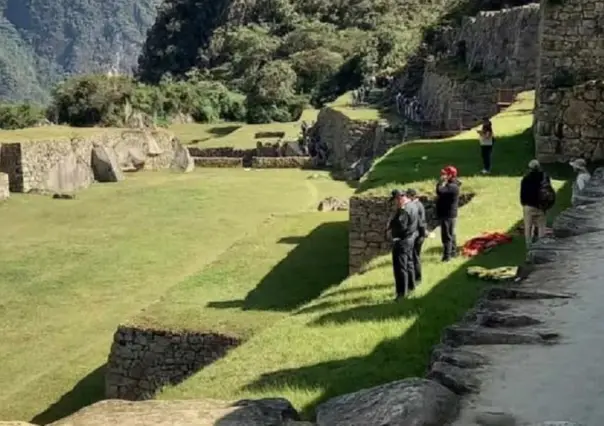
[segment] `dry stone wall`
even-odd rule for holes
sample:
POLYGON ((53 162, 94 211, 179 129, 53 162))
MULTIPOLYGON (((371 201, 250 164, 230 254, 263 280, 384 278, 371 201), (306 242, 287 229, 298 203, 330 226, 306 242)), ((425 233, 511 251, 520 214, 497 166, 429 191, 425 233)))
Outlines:
POLYGON ((199 167, 220 168, 243 167, 243 158, 237 157, 194 157, 195 165, 199 167))
POLYGON ((599 79, 604 62, 604 28, 601 19, 604 9, 604 3, 593 0, 565 0, 563 1, 543 1, 541 9, 541 40, 534 130, 537 156, 542 162, 565 161, 571 156, 578 154, 588 159, 596 159, 601 156, 598 147, 600 141, 592 136, 594 130, 601 132, 604 123, 598 121, 601 114, 592 108, 601 107, 601 101, 598 97, 598 89, 594 90, 594 85, 585 83, 592 79, 599 79), (580 125, 580 137, 576 133, 580 125))
POLYGON ((169 168, 174 157, 175 149, 179 143, 171 133, 161 131, 125 130, 123 131, 101 131, 97 134, 87 137, 78 137, 71 139, 55 139, 8 143, 3 144, 0 148, 0 171, 9 175, 11 192, 37 192, 41 193, 58 192, 73 192, 89 186, 93 179, 91 168, 91 156, 93 145, 98 144, 114 149, 121 163, 126 161, 131 152, 140 152, 145 159, 144 169, 151 170, 169 168))
POLYGON ((230 157, 241 158, 250 157, 256 155, 256 149, 236 149, 232 147, 203 148, 196 146, 189 146, 188 149, 190 153, 193 157, 230 157))
POLYGON ((290 156, 286 157, 252 157, 252 168, 301 168, 308 169, 313 167, 313 161, 311 157, 297 156, 290 156))
POLYGON ((466 47, 465 61, 468 71, 478 67, 484 74, 504 77, 506 85, 535 87, 536 81, 537 68, 540 9, 539 4, 528 5, 505 9, 498 11, 489 11, 481 12, 474 17, 464 17, 460 26, 445 33, 443 37, 450 55, 455 55, 460 42, 464 42, 466 47))
POLYGON ((394 133, 386 131, 386 123, 379 120, 356 120, 351 118, 343 112, 331 107, 324 107, 320 112, 310 133, 328 146, 329 152, 328 162, 337 170, 347 170, 360 160, 379 156, 386 152, 388 148, 401 142, 403 138, 398 138, 394 133))
POLYGON ((143 329, 135 327, 120 326, 114 335, 114 339, 107 362, 105 381, 106 397, 130 400, 139 400, 150 399, 162 387, 179 383, 197 371, 224 356, 230 350, 241 343, 236 338, 214 333, 203 333, 187 332, 179 333, 160 330, 143 329))
MULTIPOLYGON (((393 209, 388 197, 382 196, 368 196, 361 195, 351 197, 350 201, 349 216, 349 274, 358 273, 371 260, 388 252, 391 248, 391 242, 387 237, 385 232, 386 226, 393 212, 393 209)), ((420 199, 425 207, 429 231, 437 227, 437 223, 434 199, 422 195, 420 199)), ((459 203, 460 207, 468 203, 474 197, 474 193, 461 193, 459 203)))
POLYGON ((481 12, 477 16, 464 18, 460 26, 446 31, 442 36, 443 50, 440 54, 450 62, 459 57, 459 44, 465 44, 465 62, 454 65, 462 68, 457 72, 448 72, 436 66, 439 61, 426 67, 418 95, 426 121, 430 121, 433 128, 456 129, 473 126, 485 116, 492 116, 498 112, 497 107, 499 89, 519 91, 533 89, 536 83, 538 47, 539 4, 532 4, 498 11, 481 12), (466 74, 465 78, 459 78, 459 73, 466 74))
POLYGON ((550 89, 542 88, 539 110, 539 117, 536 123, 536 146, 538 158, 545 162, 570 159, 576 157, 581 157, 594 161, 604 159, 604 81, 591 81, 584 84, 567 88, 550 89))

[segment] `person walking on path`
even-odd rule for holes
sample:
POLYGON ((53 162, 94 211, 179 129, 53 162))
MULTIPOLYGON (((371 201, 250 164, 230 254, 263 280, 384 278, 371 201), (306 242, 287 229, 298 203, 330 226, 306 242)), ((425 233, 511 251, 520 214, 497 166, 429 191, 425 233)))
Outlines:
POLYGON ((441 238, 443 249, 442 261, 446 262, 457 255, 456 224, 458 211, 459 197, 461 182, 457 179, 458 175, 457 169, 452 166, 448 166, 441 170, 441 176, 436 188, 436 213, 441 231, 441 238))
POLYGON ((546 213, 555 203, 555 192, 552 187, 550 178, 542 169, 540 164, 535 158, 528 163, 529 172, 521 179, 520 200, 523 209, 524 229, 525 239, 527 250, 533 242, 535 229, 537 232, 537 238, 540 239, 544 237, 546 233, 546 213))
POLYGON ((578 173, 572 187, 572 191, 571 202, 574 207, 577 203, 577 198, 579 194, 585 187, 591 178, 591 176, 587 169, 586 161, 581 158, 569 162, 569 165, 578 173))
POLYGON ((493 151, 494 139, 493 131, 491 122, 488 118, 484 118, 482 128, 478 130, 481 153, 482 160, 483 164, 483 168, 482 173, 487 174, 491 172, 492 162, 492 155, 493 151))
POLYGON ((406 192, 408 198, 410 198, 415 205, 418 215, 418 234, 415 240, 413 250, 413 259, 416 284, 419 284, 422 280, 421 253, 424 241, 427 235, 427 225, 425 209, 424 205, 417 196, 417 192, 413 189, 409 188, 406 192))
POLYGON ((396 296, 395 300, 402 298, 415 288, 415 274, 413 260, 413 249, 418 227, 418 216, 416 208, 406 194, 398 190, 393 190, 391 196, 391 201, 395 202, 396 210, 387 227, 387 231, 390 231, 393 243, 392 250, 393 271, 395 283, 396 296))

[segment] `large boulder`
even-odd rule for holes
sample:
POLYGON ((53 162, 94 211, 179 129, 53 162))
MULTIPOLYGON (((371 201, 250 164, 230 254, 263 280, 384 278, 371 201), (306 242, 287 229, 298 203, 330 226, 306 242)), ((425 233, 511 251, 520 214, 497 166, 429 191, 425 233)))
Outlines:
POLYGON ((83 160, 78 158, 74 152, 70 152, 49 170, 46 176, 45 188, 49 191, 58 194, 73 194, 79 190, 88 187, 92 182, 92 177, 89 166, 83 160))
POLYGON ((317 426, 405 426, 409 425, 418 426, 441 426, 450 422, 457 414, 459 407, 460 397, 442 385, 430 380, 413 378, 393 382, 383 385, 336 397, 319 406, 317 410, 317 426))
POLYGON ((150 156, 158 156, 162 154, 163 150, 152 135, 146 132, 144 134, 146 142, 147 155, 150 156))
POLYGON ((188 149, 187 149, 175 139, 174 143, 175 147, 174 153, 174 157, 171 164, 171 168, 174 170, 186 173, 193 171, 195 167, 194 161, 188 149))
POLYGON ((107 400, 99 402, 85 408, 66 418, 53 423, 52 426, 210 426, 295 426, 300 416, 286 399, 277 398, 255 400, 244 400, 233 403, 215 400, 164 401, 158 400, 139 401, 107 400))
POLYGON ((99 182, 117 182, 123 180, 124 176, 118 162, 117 155, 114 149, 103 145, 95 145, 92 150, 91 159, 91 165, 95 179, 99 182))
POLYGON ((331 196, 324 199, 319 203, 318 208, 319 211, 327 212, 330 211, 345 211, 349 210, 349 200, 347 199, 342 200, 331 196))

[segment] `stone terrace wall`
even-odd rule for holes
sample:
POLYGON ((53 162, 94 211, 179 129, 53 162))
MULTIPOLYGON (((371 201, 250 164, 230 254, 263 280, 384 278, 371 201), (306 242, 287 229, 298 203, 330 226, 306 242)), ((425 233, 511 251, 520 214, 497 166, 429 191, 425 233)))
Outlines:
POLYGON ((237 157, 194 157, 194 162, 197 167, 221 168, 243 167, 243 158, 237 157))
MULTIPOLYGON (((152 170, 168 168, 173 158, 177 142, 172 134, 164 131, 145 131, 139 130, 107 131, 99 130, 98 134, 84 138, 78 137, 71 139, 53 139, 1 144, 0 153, 0 172, 9 173, 11 192, 46 192, 51 190, 49 186, 57 166, 73 155, 78 163, 90 171, 92 147, 96 143, 111 147, 119 154, 126 153, 130 149, 136 149, 143 153, 148 153, 151 145, 160 153, 156 155, 147 154, 145 165, 145 169, 152 170)), ((92 180, 92 171, 87 179, 83 179, 80 185, 86 187, 92 180)))
POLYGON ((106 397, 130 400, 150 399, 163 386, 179 383, 197 371, 224 356, 231 349, 239 345, 239 339, 214 333, 178 333, 156 330, 146 330, 133 327, 120 326, 114 335, 114 339, 108 359, 105 380, 106 397))
POLYGON ((234 157, 239 158, 250 157, 256 155, 256 149, 236 149, 232 147, 203 148, 194 146, 190 146, 188 149, 192 157, 234 157))
POLYGON ((78 163, 85 165, 90 172, 87 179, 80 183, 85 187, 92 183, 93 179, 91 168, 91 155, 93 143, 98 142, 102 142, 102 136, 100 136, 90 138, 69 140, 70 139, 29 142, 21 144, 22 184, 22 191, 26 193, 32 191, 47 192, 53 190, 48 187, 51 179, 49 179, 52 169, 73 153, 78 163))
POLYGON ((539 24, 540 16, 538 3, 529 5, 505 9, 498 11, 488 11, 480 13, 474 17, 465 17, 459 27, 453 29, 445 34, 444 38, 450 54, 456 54, 458 41, 466 41, 466 62, 468 69, 472 69, 476 65, 480 66, 485 74, 505 76, 506 85, 535 87, 537 71, 539 24))
POLYGON ((252 168, 301 168, 308 169, 313 167, 313 161, 311 157, 298 156, 300 157, 288 156, 290 157, 252 157, 252 168))
POLYGON ((330 107, 324 107, 320 112, 311 132, 329 147, 329 160, 335 169, 346 170, 354 163, 363 158, 373 158, 384 153, 390 145, 401 142, 386 137, 385 124, 377 120, 353 120, 344 113, 330 107))
MULTIPOLYGON (((384 231, 392 213, 392 205, 387 197, 381 196, 365 196, 361 195, 350 197, 349 230, 349 274, 358 273, 363 266, 373 259, 388 252, 391 247, 391 241, 387 239, 384 231)), ((424 196, 420 197, 425 208, 429 231, 433 230, 438 224, 436 217, 434 200, 424 196)), ((459 203, 460 207, 468 203, 474 197, 474 193, 461 193, 459 203)))
POLYGON ((549 89, 543 88, 539 110, 539 119, 536 124, 536 145, 537 155, 539 159, 546 162, 550 161, 567 160, 574 157, 582 157, 593 161, 604 160, 604 81, 591 81, 584 84, 569 88, 549 89))
MULTIPOLYGON (((593 155, 593 142, 588 142, 576 148, 576 139, 572 132, 566 134, 557 127, 564 127, 563 116, 566 105, 557 102, 557 97, 568 97, 565 86, 580 85, 591 79, 599 79, 604 62, 604 32, 601 20, 604 10, 604 2, 593 0, 566 0, 562 1, 542 1, 540 28, 541 33, 535 120, 535 136, 537 156, 542 162, 565 161, 570 153, 580 151, 585 158, 593 155), (551 122, 556 122, 555 129, 551 129, 551 122)), ((584 124, 602 130, 602 123, 595 123, 586 111, 583 116, 584 124)), ((585 89, 579 88, 575 89, 580 92, 585 89)))
POLYGON ((465 65, 469 71, 477 66, 481 68, 480 79, 468 79, 460 80, 433 66, 427 66, 423 77, 418 96, 423 108, 425 119, 434 122, 435 126, 445 129, 459 127, 458 121, 460 117, 465 128, 474 125, 485 116, 491 116, 497 113, 498 89, 514 89, 518 91, 533 89, 536 85, 538 46, 539 4, 532 4, 498 11, 481 12, 477 16, 464 18, 460 26, 444 33, 442 37, 445 52, 444 56, 453 57, 457 55, 458 43, 462 41, 466 42, 466 58, 465 65))

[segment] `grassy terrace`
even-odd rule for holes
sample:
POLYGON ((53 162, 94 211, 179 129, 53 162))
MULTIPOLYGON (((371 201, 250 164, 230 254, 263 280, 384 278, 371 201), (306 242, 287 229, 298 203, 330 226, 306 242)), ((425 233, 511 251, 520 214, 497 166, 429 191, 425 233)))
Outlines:
MULTIPOLYGON (((246 343, 176 387, 165 389, 159 398, 231 398, 281 395, 311 416, 315 404, 332 396, 424 372, 431 346, 438 341, 442 328, 458 319, 473 302, 484 284, 465 275, 467 265, 498 266, 519 264, 524 254, 522 238, 489 254, 468 261, 460 258, 446 265, 439 264, 438 240, 428 240, 425 249, 425 281, 411 299, 395 304, 391 302, 393 287, 388 256, 376 259, 365 274, 347 278, 347 213, 313 213, 322 196, 350 196, 353 190, 344 183, 330 180, 327 174, 294 170, 258 171, 203 169, 184 176, 161 172, 135 174, 119 184, 94 185, 72 201, 60 202, 44 197, 16 195, 0 207, 0 232, 0 331, 4 337, 0 343, 0 419, 51 421, 103 397, 103 368, 115 327, 124 321, 143 326, 220 331, 247 338, 246 343)), ((465 188, 478 194, 472 202, 460 210, 459 243, 482 231, 511 229, 521 216, 517 198, 519 178, 532 154, 530 135, 532 96, 526 93, 515 106, 492 120, 497 136, 493 176, 481 176, 476 136, 472 131, 443 142, 425 141, 397 147, 379 161, 358 190, 362 193, 382 193, 401 185, 431 191, 440 167, 450 162, 458 166, 465 188)), ((556 186, 561 189, 564 176, 556 173, 556 186)), ((562 192, 558 210, 569 196, 562 192)))
MULTIPOLYGON (((347 196, 352 190, 344 183, 331 181, 326 174, 319 174, 319 179, 308 179, 311 173, 297 170, 259 171, 204 169, 185 175, 155 172, 128 175, 128 179, 118 184, 98 184, 81 193, 75 201, 59 202, 50 198, 14 194, 10 201, 0 205, 0 285, 1 300, 0 305, 0 361, 3 367, 0 373, 0 419, 53 420, 103 396, 103 380, 101 366, 105 363, 113 332, 118 324, 164 296, 167 290, 191 276, 196 276, 238 241, 256 233, 266 220, 278 222, 278 218, 314 210, 320 198, 329 195, 347 196)), ((312 217, 297 229, 289 229, 283 224, 284 237, 301 235, 312 225, 312 217)), ((291 242, 279 247, 293 247, 291 242)))
MULTIPOLYGON (((199 275, 174 288, 163 301, 148 309, 141 317, 141 323, 156 318, 172 327, 197 325, 214 329, 235 330, 251 338, 224 358, 199 372, 184 383, 164 391, 160 399, 205 397, 226 398, 283 395, 310 415, 315 405, 329 397, 404 377, 424 374, 431 348, 438 341, 442 328, 456 321, 474 302, 484 284, 466 276, 466 266, 478 265, 490 267, 519 264, 525 255, 523 237, 516 236, 514 243, 469 261, 461 258, 447 264, 440 264, 439 242, 435 239, 428 241, 425 248, 425 281, 413 297, 399 304, 391 303, 393 288, 389 256, 376 259, 365 275, 356 275, 339 282, 345 273, 345 217, 335 214, 330 222, 321 225, 283 259, 284 248, 274 242, 285 236, 301 236, 305 232, 283 232, 275 227, 236 245, 199 275), (310 242, 322 232, 325 245, 310 242)), ((436 176, 443 165, 453 162, 461 171, 464 188, 479 194, 470 204, 462 209, 458 233, 460 243, 483 231, 512 229, 522 217, 518 202, 519 180, 532 156, 530 132, 533 93, 526 93, 513 107, 494 118, 493 125, 498 135, 493 176, 477 175, 480 169, 477 139, 473 130, 446 141, 419 142, 396 148, 377 163, 360 188, 360 193, 384 193, 397 186, 411 186, 432 192, 436 176)), ((310 231, 312 219, 282 222, 288 230, 308 220, 310 231)), ((569 194, 561 193, 559 209, 563 207, 569 194)), ((560 189, 564 182, 557 174, 555 185, 560 189)))

